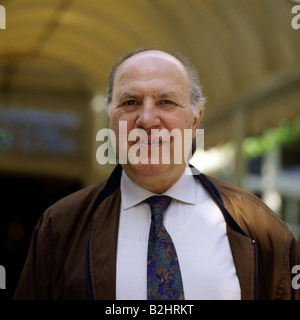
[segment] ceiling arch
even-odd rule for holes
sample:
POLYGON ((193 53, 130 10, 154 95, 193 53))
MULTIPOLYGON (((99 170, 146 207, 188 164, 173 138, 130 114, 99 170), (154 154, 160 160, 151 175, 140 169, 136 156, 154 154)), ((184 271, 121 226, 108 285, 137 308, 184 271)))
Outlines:
MULTIPOLYGON (((295 97, 285 108, 286 112, 273 112, 282 116, 292 117, 300 112, 294 92, 300 91, 296 80, 291 84, 289 75, 293 73, 292 79, 299 77, 300 55, 299 30, 293 30, 291 23, 293 2, 286 0, 111 0, 42 0, 8 0, 0 2, 6 9, 7 30, 0 30, 0 91, 19 89, 49 90, 53 92, 79 90, 92 94, 105 91, 108 73, 115 60, 127 51, 143 46, 152 46, 166 50, 176 50, 190 57, 197 69, 205 94, 208 98, 205 118, 208 129, 222 127, 226 132, 221 136, 232 139, 233 135, 226 127, 232 125, 227 118, 221 115, 231 114, 241 104, 247 107, 247 114, 252 112, 251 119, 255 119, 256 113, 252 106, 257 97, 253 96, 257 93, 259 97, 274 94, 273 90, 290 86, 290 90, 295 97), (272 86, 272 79, 276 79, 278 86, 272 86)), ((266 108, 265 119, 266 126, 276 124, 279 119, 266 108)), ((264 128, 248 124, 246 134, 256 133, 264 128)), ((206 142, 212 145, 218 142, 218 138, 211 138, 206 142)), ((261 119, 251 121, 260 123, 261 119)))

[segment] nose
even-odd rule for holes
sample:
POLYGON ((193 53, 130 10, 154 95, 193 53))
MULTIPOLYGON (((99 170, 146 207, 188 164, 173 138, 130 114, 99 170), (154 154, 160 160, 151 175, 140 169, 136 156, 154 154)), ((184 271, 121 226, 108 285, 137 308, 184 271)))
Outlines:
POLYGON ((140 128, 147 130, 151 129, 152 128, 156 128, 160 126, 161 122, 160 116, 159 115, 159 111, 155 105, 152 101, 145 101, 141 107, 138 111, 139 111, 136 121, 136 125, 140 128))

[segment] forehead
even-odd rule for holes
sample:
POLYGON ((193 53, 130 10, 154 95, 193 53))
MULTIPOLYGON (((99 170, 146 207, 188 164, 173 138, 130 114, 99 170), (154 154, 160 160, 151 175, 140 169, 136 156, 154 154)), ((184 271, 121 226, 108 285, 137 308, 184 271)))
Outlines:
POLYGON ((114 88, 128 84, 149 81, 155 82, 159 84, 162 81, 167 81, 171 83, 180 85, 182 87, 189 89, 189 81, 186 69, 182 63, 174 57, 166 53, 158 51, 146 51, 135 55, 129 58, 122 63, 117 70, 115 75, 114 88))

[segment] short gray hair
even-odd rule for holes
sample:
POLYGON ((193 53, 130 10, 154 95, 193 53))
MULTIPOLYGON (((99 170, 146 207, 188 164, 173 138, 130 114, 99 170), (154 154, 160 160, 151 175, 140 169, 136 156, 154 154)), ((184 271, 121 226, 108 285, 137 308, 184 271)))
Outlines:
MULTIPOLYGON (((203 107, 206 102, 206 98, 203 97, 202 90, 199 81, 197 72, 195 67, 192 63, 189 58, 182 56, 179 52, 173 51, 175 52, 166 52, 178 60, 183 64, 186 69, 189 78, 191 89, 191 99, 192 109, 195 116, 198 116, 201 107, 203 107)), ((105 112, 109 115, 110 108, 112 100, 113 90, 114 81, 116 73, 120 65, 129 58, 139 53, 152 50, 156 50, 151 48, 139 48, 134 50, 127 53, 119 58, 119 59, 112 68, 109 74, 107 92, 105 100, 105 112)))

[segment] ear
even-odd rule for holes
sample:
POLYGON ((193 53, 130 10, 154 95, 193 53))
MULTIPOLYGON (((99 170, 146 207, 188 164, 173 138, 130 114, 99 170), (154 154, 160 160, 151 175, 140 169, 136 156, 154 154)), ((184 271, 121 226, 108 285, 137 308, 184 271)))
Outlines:
POLYGON ((199 126, 203 116, 203 107, 204 106, 200 105, 198 115, 194 117, 193 128, 193 138, 197 137, 196 136, 196 128, 197 130, 199 126))

